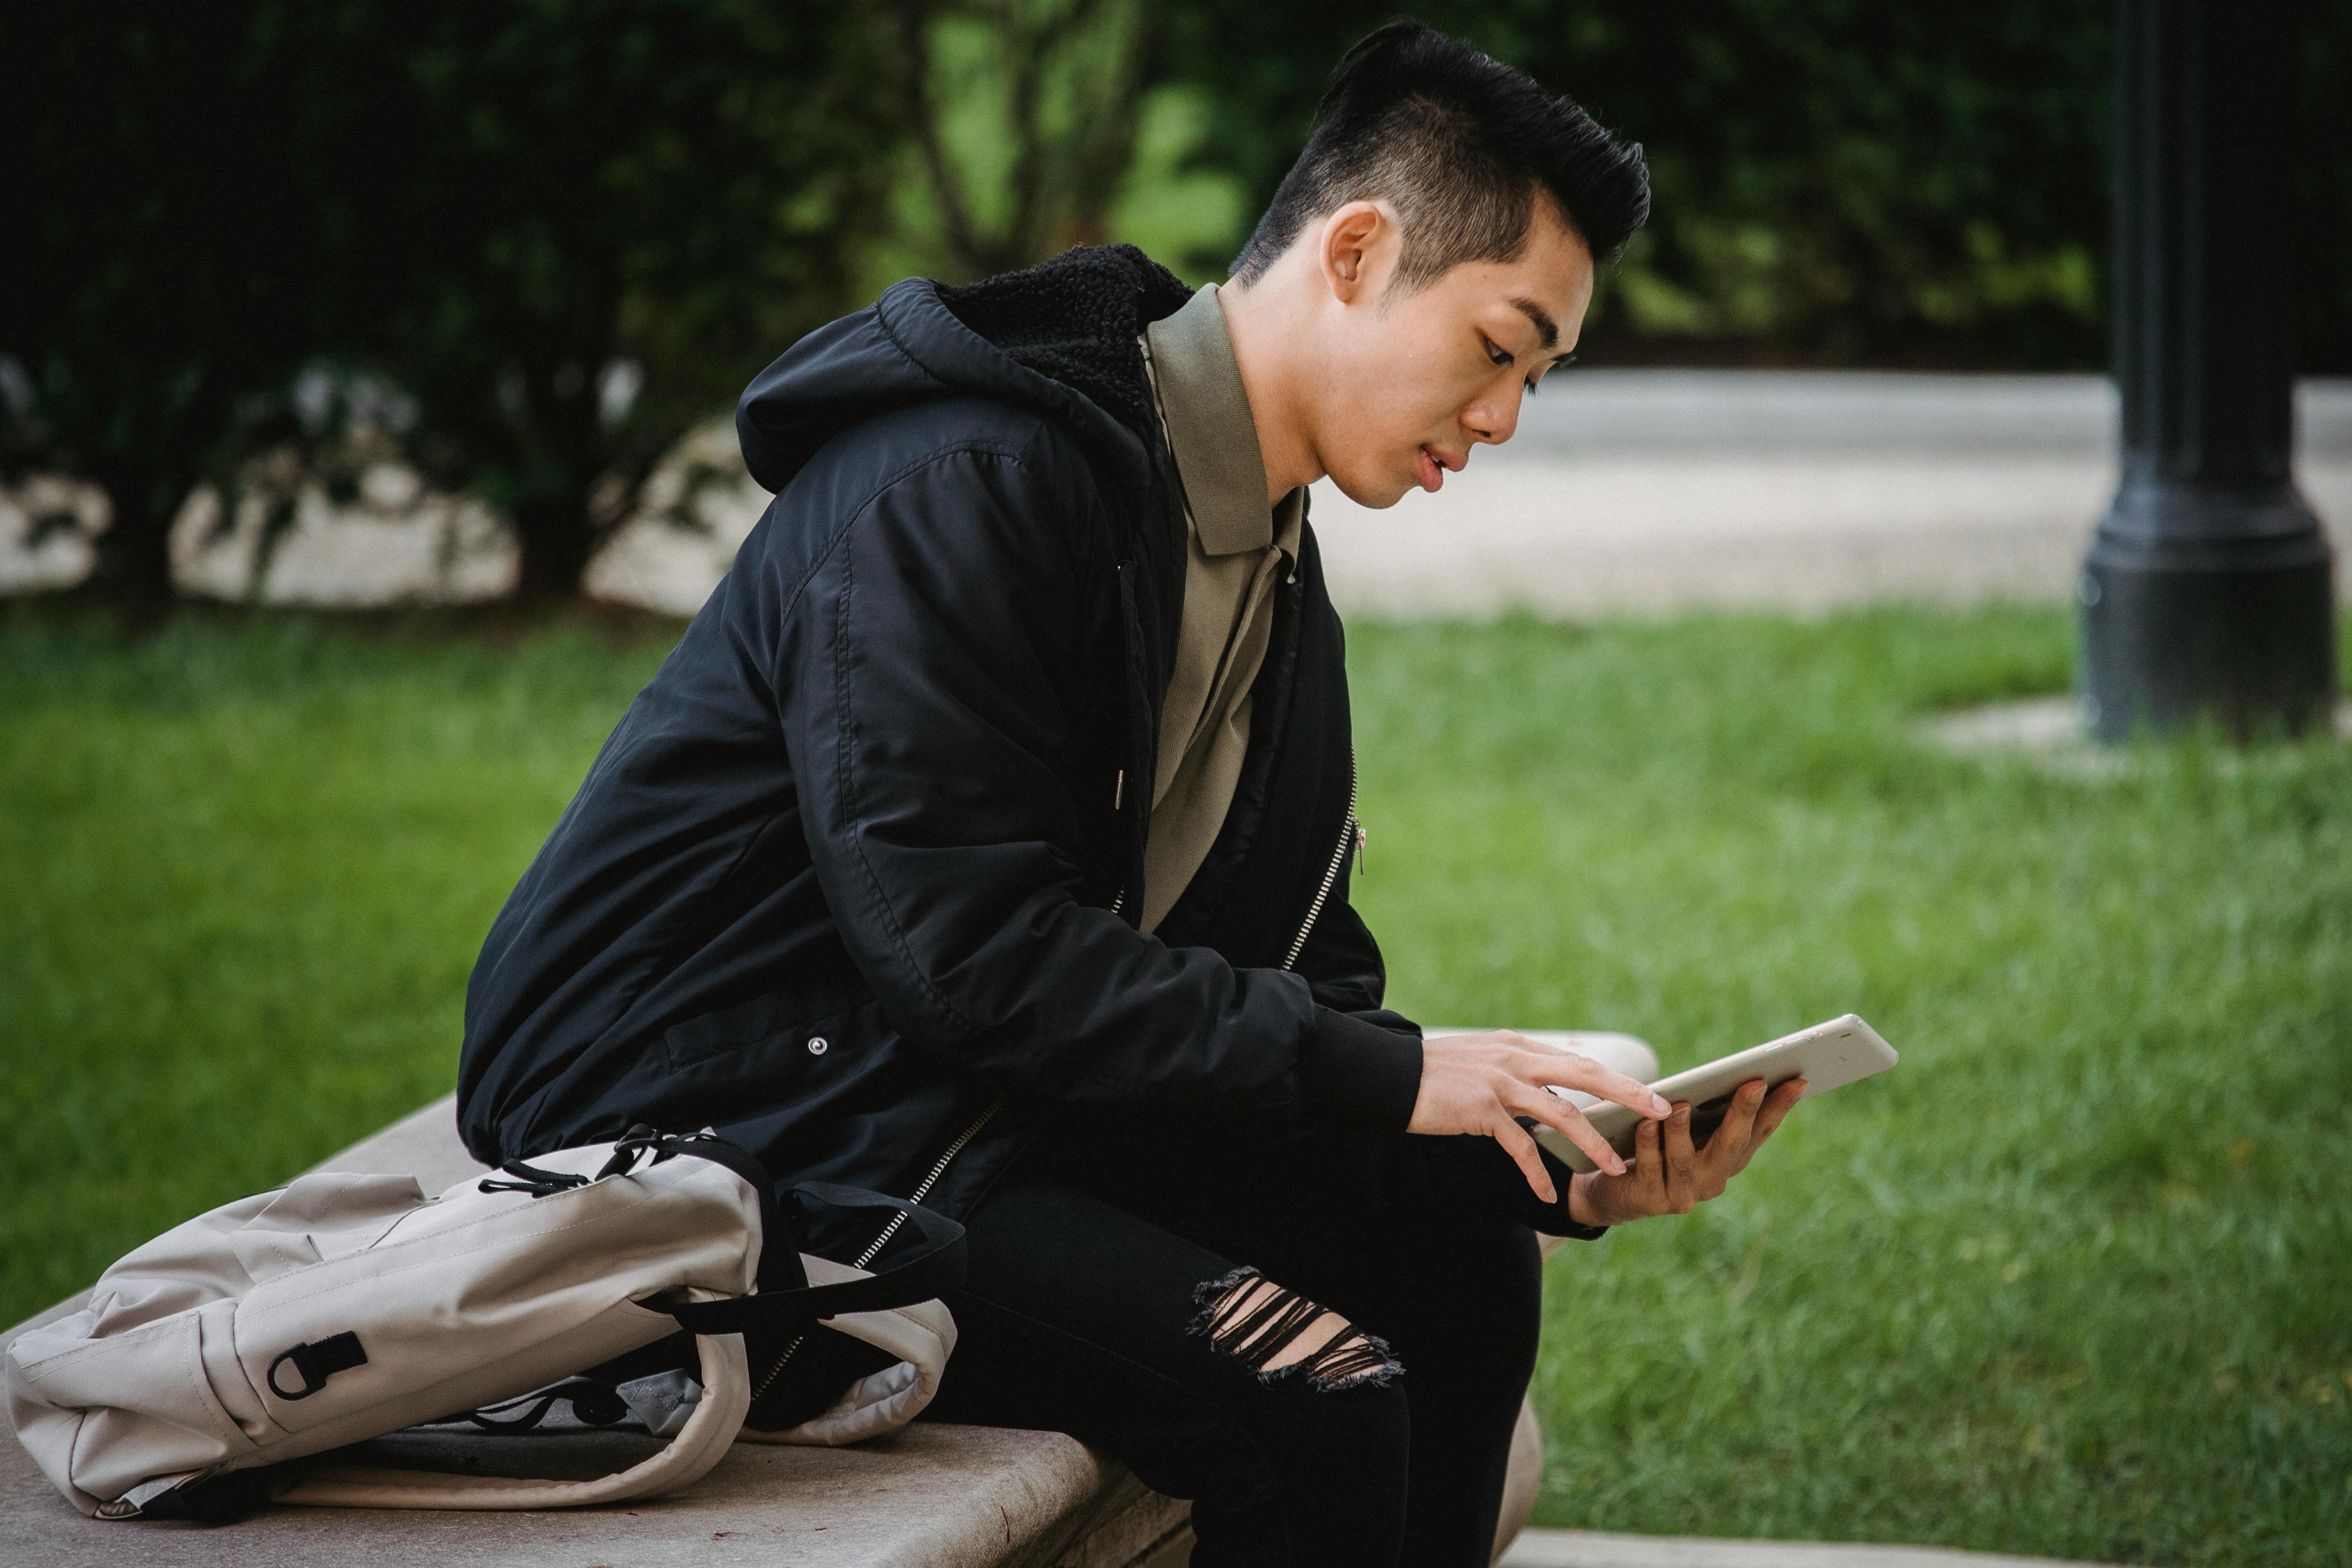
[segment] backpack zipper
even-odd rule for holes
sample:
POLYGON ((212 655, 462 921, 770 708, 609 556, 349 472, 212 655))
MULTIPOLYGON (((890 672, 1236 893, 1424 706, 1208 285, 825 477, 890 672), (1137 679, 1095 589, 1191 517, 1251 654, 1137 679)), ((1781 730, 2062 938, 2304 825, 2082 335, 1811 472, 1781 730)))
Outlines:
MULTIPOLYGON (((951 1162, 1005 1102, 1001 1095, 952 1141, 910 1194, 908 1203, 919 1205, 940 1178, 951 1162)), ((806 1339, 805 1331, 788 1342, 776 1361, 755 1387, 751 1396, 754 1401, 762 1396, 806 1339)), ((894 1216, 852 1266, 862 1268, 871 1262, 903 1223, 906 1216, 901 1212, 894 1216)))
POLYGON ((1358 782, 1356 763, 1351 749, 1349 809, 1341 831, 1313 901, 1280 967, 1285 971, 1292 970, 1328 900, 1351 848, 1360 848, 1364 832, 1356 814, 1358 782))

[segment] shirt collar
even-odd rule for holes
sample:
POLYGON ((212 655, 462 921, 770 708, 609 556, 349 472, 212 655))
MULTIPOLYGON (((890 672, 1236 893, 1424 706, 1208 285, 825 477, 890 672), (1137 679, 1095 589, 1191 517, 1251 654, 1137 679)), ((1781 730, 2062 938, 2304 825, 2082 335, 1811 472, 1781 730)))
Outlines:
POLYGON ((1294 489, 1271 510, 1265 500, 1267 479, 1251 410, 1217 293, 1213 283, 1202 288, 1180 310, 1146 328, 1146 334, 1170 446, 1201 547, 1210 556, 1260 550, 1278 542, 1295 556, 1301 495, 1294 489))

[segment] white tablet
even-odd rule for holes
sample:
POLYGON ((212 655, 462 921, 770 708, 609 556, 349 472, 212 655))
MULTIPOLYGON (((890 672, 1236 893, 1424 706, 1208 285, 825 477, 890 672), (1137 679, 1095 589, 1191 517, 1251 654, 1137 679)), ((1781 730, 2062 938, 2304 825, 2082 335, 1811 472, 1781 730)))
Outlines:
MULTIPOLYGON (((1650 1087, 1665 1100, 1691 1104, 1693 1141, 1702 1143, 1721 1121, 1735 1089, 1759 1077, 1770 1087, 1799 1076, 1806 1079, 1805 1099, 1860 1079, 1895 1065, 1897 1055, 1865 1021, 1851 1014, 1654 1081, 1650 1087)), ((1551 1091, 1579 1104, 1596 1131, 1623 1157, 1633 1155, 1635 1129, 1643 1118, 1626 1107, 1556 1087, 1551 1091)), ((1594 1163, 1556 1129, 1539 1125, 1535 1131, 1540 1145, 1579 1173, 1595 1169, 1594 1163)))

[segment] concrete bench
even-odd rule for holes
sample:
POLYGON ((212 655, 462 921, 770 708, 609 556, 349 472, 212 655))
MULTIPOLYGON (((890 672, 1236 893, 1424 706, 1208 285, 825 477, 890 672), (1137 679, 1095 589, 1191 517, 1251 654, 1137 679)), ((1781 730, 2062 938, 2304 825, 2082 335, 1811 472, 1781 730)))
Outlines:
MULTIPOLYGON (((17 1442, 0 1443, 0 1514, 10 1561, 62 1564, 127 1563, 144 1568, 319 1568, 325 1564, 494 1562, 505 1568, 584 1568, 600 1564, 866 1568, 1184 1568, 1192 1549, 1188 1503, 1154 1494, 1116 1461, 1062 1434, 918 1422, 887 1438, 837 1450, 739 1444, 709 1476, 678 1497, 606 1509, 507 1514, 277 1508, 227 1530, 165 1522, 119 1524, 86 1520, 57 1495, 17 1442)), ((572 1433, 533 1439, 435 1433, 391 1437, 404 1459, 447 1469, 486 1468, 489 1454, 527 1473, 588 1476, 642 1458, 655 1439, 625 1433, 572 1433)), ((429 1194, 481 1171, 456 1139, 452 1096, 435 1102, 320 1164, 319 1168, 414 1175, 429 1194)), ((1630 1036, 1546 1035, 1644 1078, 1655 1075, 1654 1057, 1630 1036)), ((1511 1535, 1526 1520, 1540 1474, 1540 1448, 1531 1418, 1523 1417, 1517 1484, 1504 1509, 1511 1535)), ((10 1331, 0 1342, 80 1308, 86 1292, 10 1331)))

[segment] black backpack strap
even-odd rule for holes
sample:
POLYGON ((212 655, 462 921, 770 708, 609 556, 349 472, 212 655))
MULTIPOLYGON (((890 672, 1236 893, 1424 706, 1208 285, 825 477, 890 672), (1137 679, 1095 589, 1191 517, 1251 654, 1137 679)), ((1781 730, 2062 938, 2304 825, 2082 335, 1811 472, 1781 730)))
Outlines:
MULTIPOLYGON (((827 1285, 791 1287, 761 1289, 758 1294, 721 1300, 674 1305, 649 1300, 642 1303, 669 1313, 686 1329, 698 1334, 712 1335, 795 1328, 848 1312, 887 1310, 940 1297, 958 1288, 965 1278, 967 1257, 963 1226, 942 1214, 869 1190, 821 1183, 797 1184, 786 1196, 796 1205, 809 1200, 837 1208, 900 1215, 918 1244, 893 1264, 867 1277, 827 1285)), ((700 1152, 700 1149, 681 1147, 679 1152, 700 1152)))

